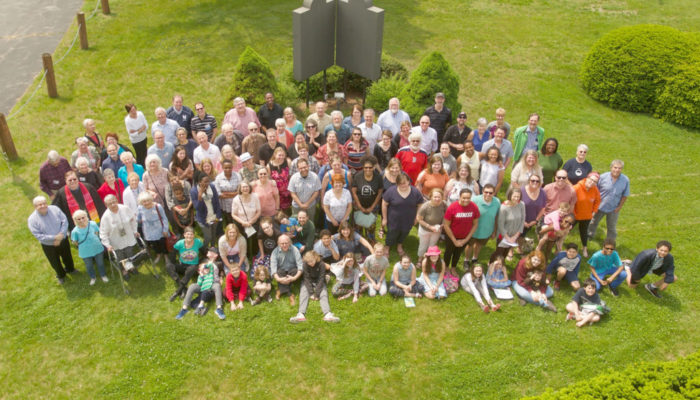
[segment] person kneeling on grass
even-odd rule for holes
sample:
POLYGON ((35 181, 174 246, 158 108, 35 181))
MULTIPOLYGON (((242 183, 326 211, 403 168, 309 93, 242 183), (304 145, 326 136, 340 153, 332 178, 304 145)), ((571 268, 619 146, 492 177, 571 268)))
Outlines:
POLYGON ((291 245, 291 239, 286 235, 281 235, 278 239, 278 246, 275 248, 270 257, 270 271, 272 276, 277 282, 278 288, 276 294, 276 299, 279 300, 282 294, 289 294, 290 301, 290 305, 295 305, 295 297, 292 291, 292 284, 300 278, 302 274, 302 260, 298 249, 291 245))
POLYGON ((603 286, 609 287, 611 294, 616 297, 619 296, 618 286, 627 279, 627 273, 621 263, 620 257, 615 249, 615 240, 609 238, 604 241, 603 249, 596 252, 588 261, 591 271, 591 276, 596 282, 596 290, 600 291, 603 286))
POLYGON ((374 254, 368 256, 362 265, 362 269, 368 285, 368 293, 371 298, 379 294, 381 297, 387 293, 387 286, 385 278, 385 274, 386 270, 389 266, 389 262, 385 254, 385 245, 377 241, 374 246, 374 254))
POLYGON ((422 271, 421 275, 418 279, 418 281, 425 289, 424 297, 431 299, 444 299, 448 296, 443 282, 446 268, 445 263, 440 257, 441 252, 438 246, 430 246, 425 254, 425 258, 422 260, 421 271, 422 271))
POLYGON ((367 291, 369 286, 366 282, 361 282, 360 278, 362 274, 357 264, 355 257, 355 253, 350 252, 345 255, 342 260, 331 265, 331 272, 335 275, 337 280, 332 289, 332 295, 339 300, 343 300, 353 296, 352 302, 357 303, 360 293, 367 291))
POLYGON ((195 313, 200 316, 205 315, 207 311, 206 302, 210 301, 212 297, 215 297, 217 307, 215 311, 218 318, 222 320, 226 318, 223 312, 223 305, 219 269, 215 262, 218 257, 218 250, 214 247, 210 247, 207 253, 208 262, 202 263, 199 267, 199 276, 196 283, 191 284, 188 288, 184 299, 182 308, 176 316, 176 319, 182 319, 191 305, 194 294, 199 292, 199 303, 196 308, 195 313))
POLYGON ((630 288, 635 288, 642 278, 651 272, 657 275, 664 275, 663 279, 656 282, 644 285, 645 289, 658 298, 662 298, 659 292, 665 290, 669 284, 673 283, 678 279, 674 272, 675 266, 673 257, 670 253, 672 247, 670 242, 663 240, 658 242, 655 249, 651 249, 645 250, 638 254, 630 266, 626 268, 627 276, 627 283, 630 288))
POLYGON ((226 297, 230 303, 231 312, 232 311, 245 308, 243 304, 248 294, 248 281, 247 274, 241 270, 238 263, 232 263, 230 270, 226 278, 226 292, 225 290, 226 297), (238 298, 238 304, 235 303, 236 298, 238 298))
POLYGON ((392 274, 392 281, 388 292, 395 297, 413 297, 420 298, 424 292, 424 288, 420 283, 416 281, 416 269, 411 262, 410 258, 406 253, 401 257, 400 261, 395 264, 392 274))
POLYGON ((290 319, 291 323, 306 322, 305 314, 307 310, 309 298, 315 301, 320 301, 320 305, 324 316, 323 320, 327 322, 340 322, 339 318, 333 315, 330 309, 328 298, 325 275, 326 267, 319 254, 312 250, 308 250, 303 257, 303 282, 300 291, 300 301, 298 314, 290 319))
POLYGON ((498 304, 494 304, 489 293, 483 267, 482 264, 472 264, 471 271, 466 273, 462 278, 460 284, 465 291, 473 295, 475 299, 484 312, 488 313, 491 311, 498 311, 502 305, 498 304), (485 305, 482 297, 488 303, 488 305, 485 305))
POLYGON ((551 282, 554 273, 556 272, 556 278, 553 285, 555 290, 559 290, 561 281, 564 277, 568 281, 574 290, 578 290, 580 286, 578 275, 581 261, 581 257, 578 253, 578 246, 574 243, 568 243, 566 246, 566 251, 559 252, 549 264, 546 269, 547 280, 551 282))
POLYGON ((600 316, 609 312, 609 308, 605 304, 600 298, 596 290, 596 283, 593 279, 589 278, 584 281, 583 287, 578 289, 573 297, 571 302, 567 304, 566 309, 569 312, 565 320, 575 319, 577 321, 576 326, 580 328, 587 323, 590 325, 600 320, 600 316))

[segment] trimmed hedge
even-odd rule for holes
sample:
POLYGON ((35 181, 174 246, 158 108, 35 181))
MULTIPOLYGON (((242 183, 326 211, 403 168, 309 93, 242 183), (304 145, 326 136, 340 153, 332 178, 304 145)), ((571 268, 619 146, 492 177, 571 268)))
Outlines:
POLYGON ((245 50, 242 52, 234 69, 233 82, 229 90, 230 95, 227 98, 223 106, 224 113, 231 109, 233 99, 237 97, 242 97, 246 102, 246 106, 256 109, 260 106, 265 103, 264 98, 266 92, 277 92, 278 86, 270 65, 266 60, 250 47, 246 46, 245 50))
POLYGON ((667 80, 664 90, 658 98, 655 112, 655 116, 664 120, 681 125, 696 128, 700 128, 700 56, 696 56, 694 60, 686 64, 679 67, 677 74, 667 80))
POLYGON ((591 48, 582 65, 580 76, 583 88, 591 97, 605 103, 614 108, 628 111, 654 113, 657 98, 663 92, 667 79, 673 75, 677 66, 686 62, 691 54, 699 48, 694 36, 666 26, 650 25, 638 25, 615 29, 604 36, 591 48))
POLYGON ((398 75, 394 75, 382 78, 372 84, 367 92, 364 108, 373 108, 376 112, 378 114, 387 109, 390 98, 397 97, 402 92, 407 83, 405 79, 398 75))
POLYGON ((445 105, 452 110, 453 122, 461 109, 461 105, 458 101, 460 79, 440 52, 432 52, 423 59, 415 71, 411 74, 409 82, 402 93, 398 96, 401 100, 401 108, 409 114, 413 122, 416 123, 427 107, 433 105, 436 92, 443 92, 446 98, 445 105))
POLYGON ((537 400, 624 399, 646 400, 653 399, 700 399, 700 351, 688 357, 669 362, 649 363, 638 363, 621 371, 611 370, 604 374, 575 384, 555 392, 549 389, 539 396, 526 398, 532 400, 537 400))

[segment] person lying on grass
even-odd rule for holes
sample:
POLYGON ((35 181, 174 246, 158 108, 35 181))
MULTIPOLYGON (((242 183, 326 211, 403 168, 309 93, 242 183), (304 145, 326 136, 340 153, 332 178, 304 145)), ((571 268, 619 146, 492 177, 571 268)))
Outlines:
MULTIPOLYGON (((471 270, 463 276, 460 283, 462 287, 466 292, 471 294, 484 312, 497 311, 501 308, 500 304, 494 304, 490 296, 487 285, 483 266, 477 263, 472 265, 471 270), (488 305, 484 304, 484 300, 485 300, 488 305)), ((501 262, 501 257, 497 261, 501 262)))
POLYGON ((410 297, 421 298, 424 292, 424 288, 420 283, 416 281, 416 269, 408 255, 404 254, 401 258, 400 261, 395 264, 392 274, 392 281, 388 292, 395 297, 410 297))
POLYGON ((586 324, 592 325, 594 323, 599 321, 601 316, 609 312, 609 308, 605 304, 600 298, 596 290, 596 283, 593 279, 589 278, 584 281, 583 287, 578 289, 573 297, 571 302, 567 304, 566 309, 568 313, 566 320, 576 319, 576 327, 582 327, 586 324))
POLYGON ((320 302, 320 306, 324 316, 323 320, 327 322, 338 322, 341 320, 331 312, 328 297, 325 275, 326 267, 319 254, 312 250, 308 250, 303 257, 303 280, 300 292, 300 298, 298 314, 290 319, 290 323, 298 323, 306 321, 305 315, 307 310, 309 299, 320 302))
POLYGON ((360 293, 368 290, 369 285, 365 282, 359 280, 362 274, 357 264, 355 257, 355 253, 351 253, 346 254, 338 263, 331 265, 331 269, 337 280, 332 290, 332 294, 339 300, 343 300, 353 296, 352 302, 357 303, 360 293))

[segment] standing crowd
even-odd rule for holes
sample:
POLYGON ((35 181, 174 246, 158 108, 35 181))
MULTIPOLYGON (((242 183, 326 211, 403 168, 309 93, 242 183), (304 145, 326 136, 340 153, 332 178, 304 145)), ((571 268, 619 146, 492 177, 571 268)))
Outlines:
POLYGON ((436 93, 434 105, 427 108, 415 127, 395 97, 380 116, 355 104, 349 117, 336 110, 327 115, 325 102, 316 103, 314 112, 302 123, 291 108, 278 105, 270 92, 257 113, 238 97, 220 123, 198 101, 193 110, 184 105, 182 96, 176 95, 170 108, 157 107, 152 125, 133 103, 126 104, 125 126, 132 149, 120 142, 118 133, 98 134, 94 120, 86 119, 69 160, 52 150, 39 170, 40 186, 47 196, 37 196, 27 225, 39 242, 61 285, 75 269, 70 246, 76 246, 93 286, 99 278, 107 283, 106 258, 127 280, 139 270, 129 260, 140 251, 150 252, 154 266, 162 261, 176 288, 169 300, 182 299, 178 320, 191 309, 203 316, 214 298, 218 318, 225 319, 224 302, 229 301, 231 312, 286 296, 294 306, 298 292, 299 312, 290 322, 304 322, 309 300, 319 300, 325 321, 340 321, 330 310, 327 284, 333 297, 357 302, 361 295, 443 299, 463 287, 486 314, 502 307, 495 300, 513 298, 511 288, 523 304, 534 304, 556 312, 551 298, 565 280, 575 291, 566 316, 581 326, 594 323, 610 310, 598 294, 606 286, 614 297, 624 281, 632 289, 650 272, 662 278, 643 287, 656 297, 677 279, 669 241, 662 240, 630 261, 621 259, 616 250, 618 218, 631 190, 622 160, 612 160, 608 171, 600 173, 587 160, 588 146, 580 144, 574 157, 563 162, 557 139, 545 136, 538 114, 531 114, 526 125, 512 129, 500 107, 493 122, 479 117, 476 130, 466 125, 466 112, 458 112, 456 125, 442 93, 436 93), (605 217, 607 230, 602 249, 589 255, 588 247, 605 217), (416 224, 418 243, 417 254, 409 254, 403 245, 416 224), (581 262, 587 265, 591 276, 579 283, 581 262), (581 247, 567 239, 577 225, 581 247), (400 259, 390 270, 388 257, 393 249, 400 259), (490 241, 496 249, 491 255, 481 254, 490 241), (510 170, 510 184, 503 178, 510 170), (149 134, 154 144, 146 146, 149 134))

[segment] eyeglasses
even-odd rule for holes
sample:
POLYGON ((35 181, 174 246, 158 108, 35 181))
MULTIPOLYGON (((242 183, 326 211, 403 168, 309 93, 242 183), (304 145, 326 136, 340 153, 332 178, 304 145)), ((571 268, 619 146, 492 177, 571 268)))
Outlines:
POLYGON ((259 173, 258 172, 258 176, 266 176, 269 174, 265 173, 261 173, 263 172, 259 173))
POLYGON ((540 180, 536 179, 530 179, 529 182, 534 183, 540 183, 540 180))
POLYGON ((316 128, 316 126, 314 125, 307 125, 306 127, 307 129, 316 128))
POLYGON ((374 168, 375 167, 370 166, 367 166, 363 167, 363 169, 368 170, 370 170, 374 168))
POLYGON ((483 194, 486 195, 492 195, 495 193, 492 191, 484 191, 483 194))
POLYGON ((420 143, 420 140, 412 140, 409 142, 414 143, 420 143))
POLYGON ((458 119, 465 119, 468 117, 464 116, 459 116, 458 119))
POLYGON ((556 176, 556 179, 559 180, 563 180, 567 179, 567 176, 556 176))
POLYGON ((196 111, 200 111, 205 109, 202 107, 198 108, 195 108, 196 111))
POLYGON ((351 135, 356 136, 360 136, 363 134, 359 133, 354 133, 351 135))
POLYGON ((604 247, 604 250, 611 251, 615 250, 614 249, 613 247, 604 247))
POLYGON ((257 131, 260 129, 256 128, 253 128, 249 129, 249 131, 257 131))

